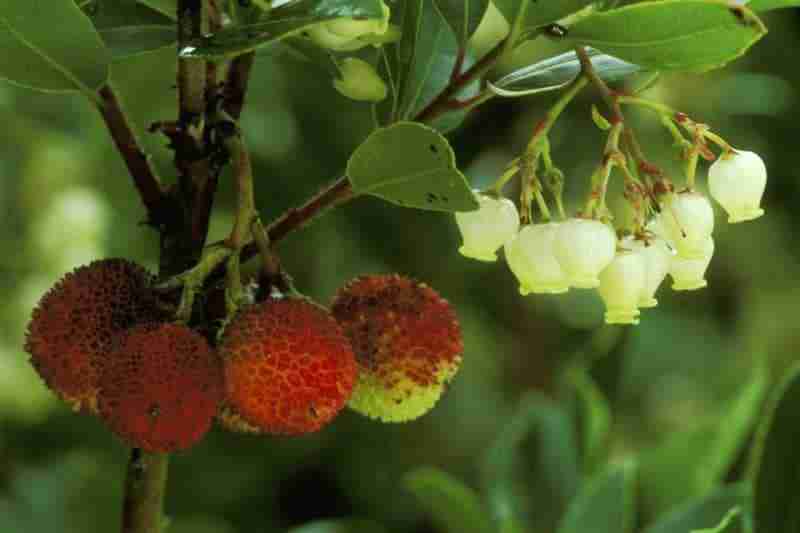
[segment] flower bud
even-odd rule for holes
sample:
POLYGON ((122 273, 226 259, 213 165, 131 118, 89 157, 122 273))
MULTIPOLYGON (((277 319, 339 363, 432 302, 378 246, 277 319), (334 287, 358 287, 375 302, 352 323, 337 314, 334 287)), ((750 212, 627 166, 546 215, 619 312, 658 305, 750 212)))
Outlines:
POLYGON ((519 217, 517 209, 513 202, 505 198, 495 198, 480 194, 475 194, 479 204, 479 209, 475 211, 455 213, 455 218, 463 239, 463 245, 459 248, 459 252, 466 257, 488 262, 497 261, 496 251, 515 236, 519 229, 519 217))
POLYGON ((601 271, 607 267, 614 258, 616 246, 616 237, 613 231, 605 224, 596 220, 573 218, 561 224, 557 232, 554 243, 554 252, 555 256, 568 278, 570 285, 577 288, 597 288, 600 283, 598 276, 601 271))
POLYGON ((358 50, 370 44, 368 37, 373 36, 380 36, 387 32, 389 26, 390 8, 382 1, 383 16, 379 19, 373 19, 359 20, 351 18, 341 18, 315 25, 308 30, 308 36, 318 45, 329 50, 345 52, 358 50))
POLYGON ((598 291, 606 306, 605 322, 609 324, 638 324, 639 309, 638 304, 646 285, 646 267, 643 255, 637 252, 624 251, 617 254, 599 276, 600 282, 598 291))
POLYGON ((520 231, 511 241, 505 244, 505 254, 508 265, 517 278, 520 284, 519 292, 523 295, 534 293, 546 293, 555 294, 567 292, 569 285, 565 275, 553 252, 553 245, 559 225, 557 222, 525 226, 520 231))
POLYGON ((700 193, 691 190, 671 195, 662 207, 661 221, 669 241, 673 243, 679 255, 688 258, 702 258, 706 239, 711 236, 714 226, 714 214, 709 200, 700 193))
POLYGON ((672 289, 677 291, 696 290, 707 286, 707 282, 705 279, 705 273, 710 263, 714 250, 714 243, 713 238, 709 236, 703 243, 701 254, 699 258, 687 258, 680 255, 673 258, 669 273, 673 280, 672 289))
POLYGON ((729 214, 729 223, 734 223, 752 220, 761 216, 765 211, 759 206, 765 190, 767 178, 767 172, 764 162, 756 153, 748 151, 739 151, 729 154, 724 154, 711 165, 708 174, 708 182, 710 194, 725 210, 729 214))
POLYGON ((658 303, 655 294, 669 272, 674 253, 666 241, 658 237, 652 238, 646 241, 633 239, 629 237, 623 241, 623 246, 641 255, 645 264, 646 276, 645 285, 638 304, 640 308, 648 308, 655 307, 658 303))
POLYGON ((387 87, 384 81, 370 64, 358 58, 345 58, 339 65, 341 78, 333 80, 333 84, 336 90, 344 96, 357 101, 379 102, 387 97, 387 87))

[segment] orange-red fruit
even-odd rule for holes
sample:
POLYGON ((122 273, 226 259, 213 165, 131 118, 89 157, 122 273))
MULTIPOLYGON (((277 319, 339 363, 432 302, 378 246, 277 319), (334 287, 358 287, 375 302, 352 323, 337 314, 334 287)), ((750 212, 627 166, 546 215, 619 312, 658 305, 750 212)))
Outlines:
POLYGON ((220 347, 225 371, 226 406, 221 416, 222 422, 231 429, 289 435, 297 435, 316 431, 331 421, 344 406, 353 389, 357 369, 352 348, 334 319, 323 308, 304 299, 271 299, 243 309, 227 327, 220 347))
POLYGON ((389 422, 400 422, 417 418, 433 407, 460 366, 463 344, 460 328, 452 308, 438 293, 426 285, 398 275, 376 275, 356 278, 339 291, 333 303, 331 311, 350 339, 356 355, 359 368, 359 378, 349 404, 351 408, 367 416, 389 422))
POLYGON ((118 338, 114 352, 104 360, 100 375, 98 401, 100 414, 112 430, 130 444, 150 452, 167 452, 186 449, 200 440, 210 428, 222 399, 224 387, 221 362, 204 338, 184 325, 167 324, 146 324, 134 327, 118 338))
POLYGON ((139 266, 124 259, 104 259, 81 267, 63 277, 40 301, 34 311, 29 325, 25 349, 31 356, 31 363, 48 386, 75 409, 96 412, 98 362, 106 356, 111 348, 113 338, 122 331, 138 323, 153 320, 157 314, 154 299, 151 290, 152 276, 139 266))

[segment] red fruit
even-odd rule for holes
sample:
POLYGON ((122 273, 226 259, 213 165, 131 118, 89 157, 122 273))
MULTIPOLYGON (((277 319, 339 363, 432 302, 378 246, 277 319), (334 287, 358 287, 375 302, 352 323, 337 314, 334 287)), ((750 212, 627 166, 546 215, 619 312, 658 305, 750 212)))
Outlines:
POLYGON ((356 376, 356 363, 349 343, 334 319, 321 307, 303 299, 272 299, 244 308, 226 328, 220 348, 225 369, 226 407, 220 419, 231 429, 277 434, 296 435, 317 431, 329 422, 344 406, 352 391, 356 376))
POLYGON ((356 278, 339 291, 330 310, 350 339, 356 355, 359 368, 358 382, 349 403, 351 408, 367 416, 389 422, 407 421, 419 417, 433 407, 460 365, 463 346, 460 329, 455 315, 448 302, 426 285, 398 275, 377 275, 356 278))
POLYGON ((83 266, 64 276, 41 300, 35 309, 29 324, 25 349, 31 356, 31 363, 48 386, 75 409, 96 412, 98 362, 106 356, 111 348, 113 338, 122 331, 138 323, 154 320, 157 316, 154 297, 150 289, 153 277, 139 266, 124 259, 105 259, 83 266))
POLYGON ((186 449, 200 440, 210 428, 222 398, 224 389, 221 362, 203 336, 184 326, 176 324, 146 324, 132 328, 118 338, 114 352, 103 363, 99 383, 98 403, 100 414, 114 432, 132 445, 150 452, 167 452, 186 449))

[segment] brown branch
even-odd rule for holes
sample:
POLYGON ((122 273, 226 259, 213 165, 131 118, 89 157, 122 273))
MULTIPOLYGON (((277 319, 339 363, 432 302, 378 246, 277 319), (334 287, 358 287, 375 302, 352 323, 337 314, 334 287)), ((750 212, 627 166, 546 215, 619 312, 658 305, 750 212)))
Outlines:
POLYGON ((160 533, 164 522, 162 509, 165 494, 169 454, 149 454, 137 448, 132 448, 126 476, 121 533, 160 533))
POLYGON ((223 91, 223 109, 231 116, 235 119, 240 118, 244 104, 255 56, 255 52, 249 52, 236 57, 231 63, 223 91))
POLYGON ((123 111, 120 103, 113 89, 108 85, 104 85, 99 92, 102 104, 98 109, 116 146, 124 161, 138 191, 140 197, 148 213, 148 223, 155 225, 163 224, 163 193, 160 181, 150 163, 149 159, 140 146, 138 140, 123 111))

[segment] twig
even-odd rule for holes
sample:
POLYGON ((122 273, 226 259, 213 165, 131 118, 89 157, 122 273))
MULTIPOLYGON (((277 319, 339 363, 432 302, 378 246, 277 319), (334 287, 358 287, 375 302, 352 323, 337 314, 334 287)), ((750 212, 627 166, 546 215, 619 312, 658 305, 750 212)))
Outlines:
POLYGON ((105 85, 98 91, 103 104, 98 109, 116 146, 124 161, 138 191, 141 199, 148 213, 148 223, 158 226, 163 222, 163 193, 161 183, 152 166, 147 156, 141 148, 135 134, 130 125, 118 99, 114 91, 110 85, 105 85))
POLYGON ((236 57, 231 63, 224 88, 223 93, 223 109, 236 120, 240 117, 245 100, 255 56, 255 52, 249 52, 236 57))
POLYGON ((163 520, 162 509, 165 492, 169 458, 169 454, 150 454, 133 447, 128 465, 126 477, 121 532, 126 533, 158 533, 162 531, 163 520))

